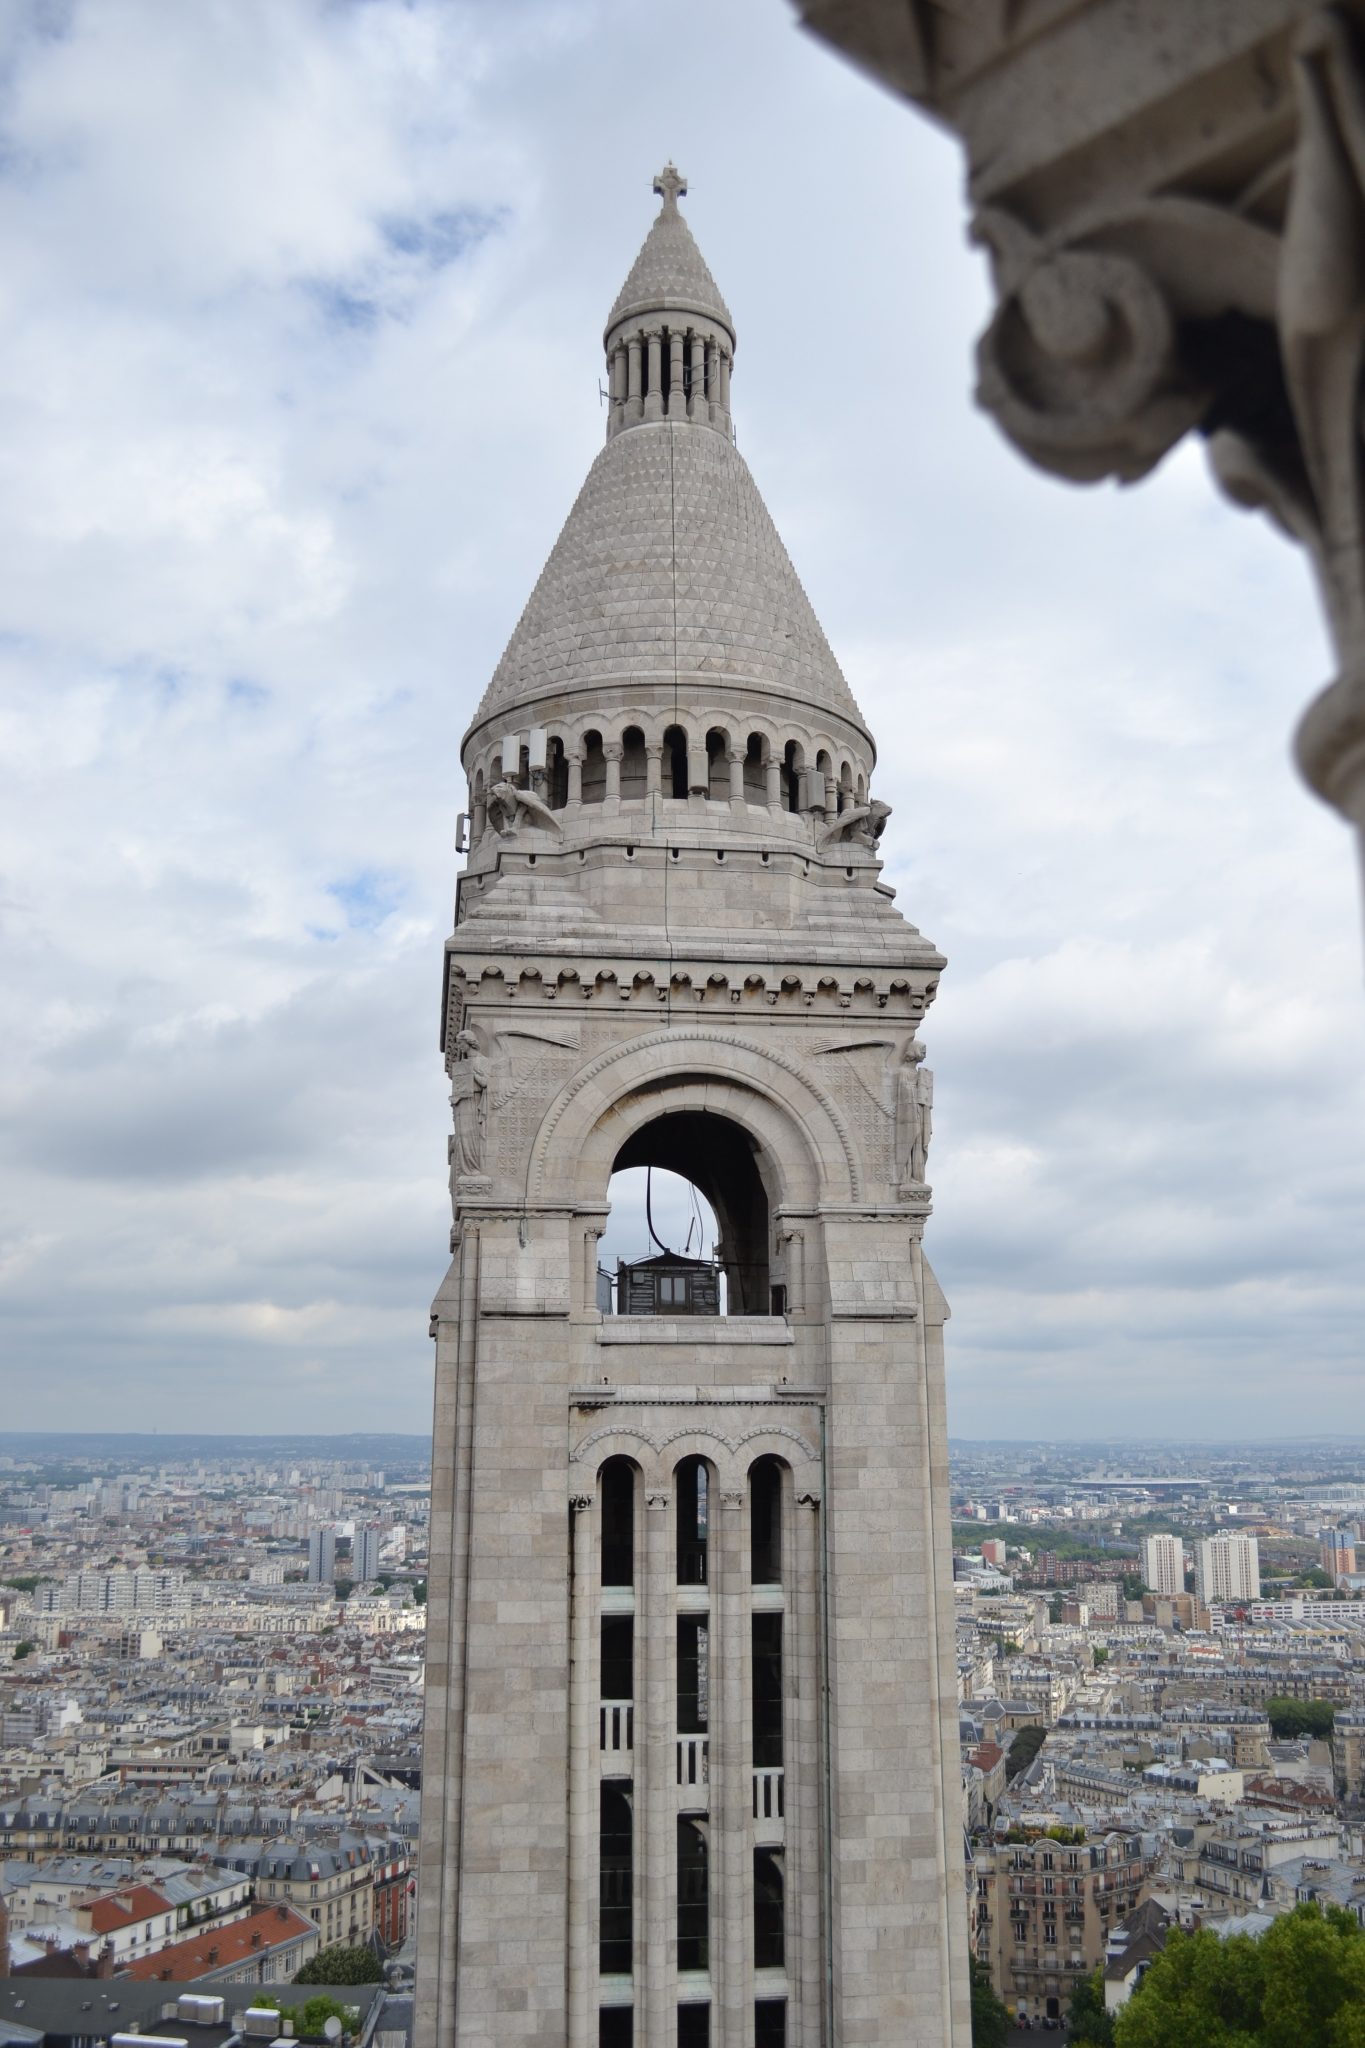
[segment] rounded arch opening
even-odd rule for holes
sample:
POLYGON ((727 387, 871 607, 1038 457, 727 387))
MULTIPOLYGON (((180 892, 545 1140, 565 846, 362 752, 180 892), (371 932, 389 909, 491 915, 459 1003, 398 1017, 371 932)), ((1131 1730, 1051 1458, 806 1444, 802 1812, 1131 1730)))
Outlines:
POLYGON ((688 743, 686 731, 679 725, 670 725, 663 734, 662 745, 661 779, 664 794, 670 798, 686 800, 688 793, 688 743))
POLYGON ((622 801, 642 801, 647 793, 648 767, 645 734, 638 725, 629 725, 622 732, 622 756, 620 770, 620 796, 622 801))
POLYGON ((606 790, 606 761, 601 732, 593 730, 584 734, 582 743, 581 800, 584 804, 604 802, 606 790))
POLYGON ((707 771, 707 791, 709 799, 713 801, 728 799, 729 794, 729 735, 722 728, 711 728, 706 735, 707 771))
POLYGON ((748 734, 743 770, 743 781, 746 800, 756 804, 767 804, 767 775, 766 766, 769 752, 767 740, 763 734, 755 732, 748 734))
POLYGON ((766 1315, 775 1312, 770 1279, 770 1198, 757 1145, 747 1131, 730 1119, 705 1110, 668 1111, 634 1131, 614 1156, 609 1194, 613 1214, 605 1237, 616 1257, 617 1313, 766 1315), (651 1200, 644 1253, 628 1252, 621 1238, 639 1239, 640 1205, 647 1188, 651 1200))

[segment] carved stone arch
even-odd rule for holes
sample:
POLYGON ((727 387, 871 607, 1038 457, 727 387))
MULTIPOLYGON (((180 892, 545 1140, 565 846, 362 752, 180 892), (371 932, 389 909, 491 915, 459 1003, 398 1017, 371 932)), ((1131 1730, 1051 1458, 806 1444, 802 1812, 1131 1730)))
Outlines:
POLYGON ((666 1474, 656 1439, 643 1429, 627 1424, 612 1423, 598 1429, 579 1441, 570 1452, 570 1464, 590 1465, 599 1484, 602 1467, 614 1457, 624 1458, 635 1466, 639 1474, 642 1490, 666 1483, 666 1474))
POLYGON ((783 1425, 758 1425, 741 1433, 734 1441, 733 1448, 742 1461, 744 1472, 748 1472, 756 1461, 765 1456, 775 1457, 794 1473, 793 1449, 809 1462, 819 1462, 819 1449, 797 1430, 783 1425))
POLYGON ((747 1132, 783 1183, 769 1190, 771 1205, 806 1206, 821 1200, 860 1201, 861 1177, 856 1150, 841 1111, 796 1059, 777 1048, 699 1027, 658 1031, 605 1052, 588 1062, 547 1108, 532 1147, 529 1182, 537 1198, 559 1196, 568 1200, 602 1200, 617 1153, 636 1130, 672 1111, 689 1109, 729 1118, 747 1132))
POLYGON ((733 1484, 733 1449, 728 1438, 722 1433, 703 1424, 693 1423, 662 1436, 658 1449, 659 1465, 669 1474, 669 1483, 673 1484, 678 1467, 688 1459, 694 1457, 702 1459, 713 1471, 717 1487, 733 1484))

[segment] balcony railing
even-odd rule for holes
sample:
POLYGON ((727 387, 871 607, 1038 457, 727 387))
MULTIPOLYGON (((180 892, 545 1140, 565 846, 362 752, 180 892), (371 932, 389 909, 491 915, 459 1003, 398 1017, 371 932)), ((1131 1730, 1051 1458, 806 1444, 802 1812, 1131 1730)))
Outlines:
POLYGON ((782 1767, 766 1767, 753 1770, 753 1812, 755 1820, 774 1821, 784 1817, 784 1772, 782 1767))
POLYGON ((600 1746, 604 1767, 613 1761, 628 1762, 633 1752, 633 1701, 600 1701, 600 1746))
POLYGON ((709 1782, 709 1737, 704 1734, 679 1734, 676 1741, 677 1770, 677 1785, 684 1789, 706 1787, 709 1782))

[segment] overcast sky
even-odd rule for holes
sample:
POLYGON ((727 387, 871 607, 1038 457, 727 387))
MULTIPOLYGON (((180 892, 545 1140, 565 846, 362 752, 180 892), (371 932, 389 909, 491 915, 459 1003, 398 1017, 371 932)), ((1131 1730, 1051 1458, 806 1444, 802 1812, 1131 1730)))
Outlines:
POLYGON ((950 1425, 957 1436, 1360 1433, 1365 1287, 1360 921, 1346 829, 1293 779, 1286 737, 1331 664, 1302 561, 1258 522, 1218 501, 1193 445, 1141 489, 1074 491, 1030 472, 971 405, 971 347, 989 304, 952 146, 798 33, 782 0, 690 0, 686 8, 539 0, 9 0, 0 21, 0 1405, 7 1428, 415 1429, 430 1420, 428 1305, 445 1263, 447 1103, 436 1038, 464 728, 600 440, 600 326, 653 215, 652 176, 670 154, 692 182, 685 211, 740 327, 734 398, 739 441, 880 744, 890 880, 951 963, 926 1031, 937 1087, 930 1254, 950 1298, 950 1425))

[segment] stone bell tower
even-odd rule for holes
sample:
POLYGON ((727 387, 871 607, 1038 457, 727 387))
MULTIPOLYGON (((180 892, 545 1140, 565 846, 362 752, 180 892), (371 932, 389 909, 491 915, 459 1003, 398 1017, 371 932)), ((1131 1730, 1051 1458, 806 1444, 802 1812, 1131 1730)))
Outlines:
POLYGON ((670 165, 654 184, 663 204, 607 320, 608 434, 464 739, 472 838, 446 961, 443 1037, 452 1083, 453 1261, 432 1314, 437 1353, 417 2017, 420 2048, 626 2048, 967 2048, 969 2033, 942 1354, 943 1299, 923 1255, 931 1090, 917 1031, 944 964, 882 884, 873 742, 733 439, 729 404, 736 327, 677 205, 686 185, 670 165), (686 1176, 714 1207, 721 1237, 706 1276, 655 1263, 602 1300, 597 1257, 614 1170, 651 1164, 686 1176))

